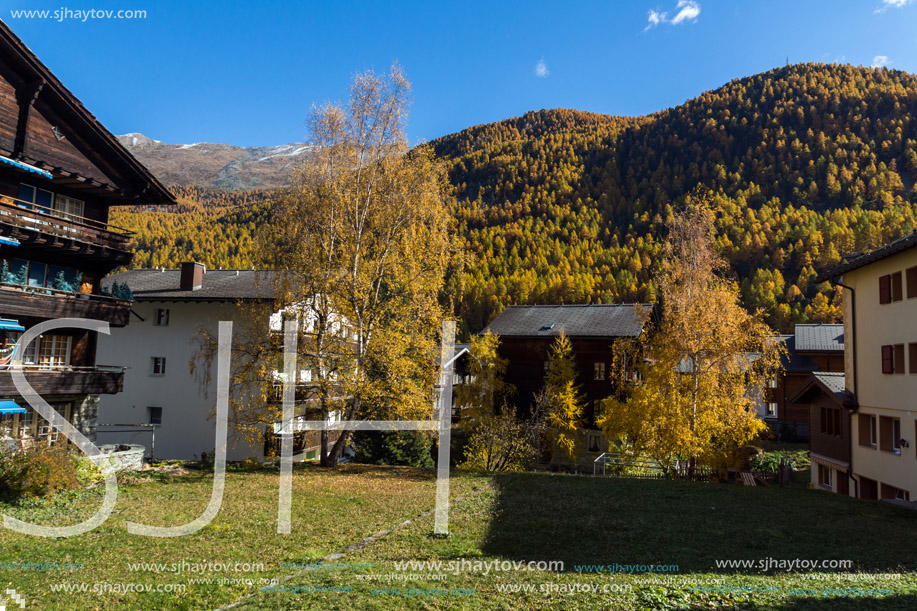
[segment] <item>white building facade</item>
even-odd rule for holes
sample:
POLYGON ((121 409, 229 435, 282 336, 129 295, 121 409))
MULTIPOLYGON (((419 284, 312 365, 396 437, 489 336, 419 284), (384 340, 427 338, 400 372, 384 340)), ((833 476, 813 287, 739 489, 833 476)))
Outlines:
MULTIPOLYGON (((199 347, 199 333, 205 331, 216 338, 219 321, 243 321, 245 301, 272 301, 269 273, 250 270, 205 270, 201 264, 184 263, 181 270, 135 270, 115 275, 108 281, 127 283, 133 292, 134 302, 130 323, 125 327, 99 337, 98 354, 101 361, 125 364, 124 393, 103 397, 99 407, 98 443, 139 443, 152 450, 156 459, 198 460, 205 454, 212 457, 216 445, 214 411, 216 399, 216 370, 204 384, 202 375, 192 375, 190 363, 199 347)), ((247 443, 230 425, 226 459, 236 461, 264 456, 264 443, 247 443)), ((270 331, 267 317, 264 327, 266 341, 270 331)))

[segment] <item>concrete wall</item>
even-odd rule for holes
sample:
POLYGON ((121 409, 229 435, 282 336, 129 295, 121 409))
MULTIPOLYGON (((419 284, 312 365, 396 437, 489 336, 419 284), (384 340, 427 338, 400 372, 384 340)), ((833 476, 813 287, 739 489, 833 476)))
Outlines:
MULTIPOLYGON (((238 306, 230 303, 184 302, 136 302, 133 309, 144 321, 133 315, 127 327, 112 330, 109 336, 99 334, 98 362, 125 365, 124 390, 121 394, 101 397, 98 420, 100 424, 140 424, 149 422, 149 407, 162 407, 162 424, 156 428, 155 455, 157 459, 196 459, 203 451, 211 455, 215 447, 215 420, 208 417, 215 406, 216 396, 216 373, 214 369, 210 384, 205 388, 191 375, 189 362, 197 346, 194 337, 199 328, 206 328, 216 337, 219 320, 235 320, 238 327, 242 315, 238 306), (152 375, 151 357, 166 357, 166 372, 163 376, 152 375), (169 308, 169 324, 164 327, 155 325, 157 308, 169 308)), ((252 448, 241 441, 230 425, 227 460, 242 460, 249 457, 262 457, 262 443, 252 448)), ((97 433, 98 443, 131 442, 149 446, 150 434, 107 432, 103 426, 97 433)), ((268 322, 265 318, 265 337, 268 332, 268 322)))
MULTIPOLYGON (((910 367, 907 343, 917 342, 917 298, 907 299, 906 279, 903 278, 903 300, 886 304, 879 304, 879 276, 901 271, 903 277, 906 268, 917 265, 917 249, 911 249, 844 275, 843 282, 855 288, 856 310, 856 362, 858 413, 899 418, 901 422, 901 437, 908 442, 909 447, 902 447, 900 455, 860 446, 858 416, 854 416, 851 428, 853 439, 853 467, 856 474, 909 491, 911 500, 917 499, 917 431, 914 424, 917 419, 917 374, 906 373, 910 367), (905 344, 906 365, 905 374, 882 374, 881 345, 905 344)), ((854 339, 851 295, 848 290, 845 294, 845 342, 847 347, 845 363, 847 386, 852 390, 854 386, 854 339)))

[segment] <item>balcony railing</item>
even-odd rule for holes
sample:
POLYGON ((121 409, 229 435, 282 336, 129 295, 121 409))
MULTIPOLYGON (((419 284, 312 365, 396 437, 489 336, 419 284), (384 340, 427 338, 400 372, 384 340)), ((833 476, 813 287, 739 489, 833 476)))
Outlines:
POLYGON ((93 219, 42 206, 5 195, 0 195, 0 222, 27 230, 45 233, 73 240, 125 250, 133 233, 126 229, 93 219))
POLYGON ((46 319, 74 317, 108 321, 111 326, 126 326, 129 321, 131 302, 104 295, 77 293, 42 287, 33 287, 16 284, 0 283, 0 310, 5 316, 20 317, 34 317, 46 319))
MULTIPOLYGON (((23 365, 21 369, 25 374, 26 379, 36 392, 42 395, 89 394, 116 394, 123 390, 124 367, 110 366, 58 366, 51 368, 45 365, 23 365)), ((0 395, 17 396, 18 391, 13 383, 10 367, 0 371, 0 395)))

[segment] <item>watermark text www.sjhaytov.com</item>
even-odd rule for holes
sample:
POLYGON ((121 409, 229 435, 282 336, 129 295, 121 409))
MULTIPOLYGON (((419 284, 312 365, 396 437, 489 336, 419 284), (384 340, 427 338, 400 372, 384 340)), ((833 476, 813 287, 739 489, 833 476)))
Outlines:
POLYGON ((60 22, 69 21, 81 21, 85 23, 90 20, 117 19, 131 20, 146 19, 148 15, 146 10, 142 9, 137 10, 131 9, 71 9, 66 7, 50 10, 28 9, 10 10, 12 19, 40 19, 60 22))
POLYGON ((454 575, 465 572, 481 573, 487 575, 492 572, 505 571, 549 571, 562 572, 564 568, 564 561, 520 561, 498 560, 482 561, 461 558, 447 561, 394 561, 394 567, 396 571, 443 573, 450 573, 454 575))
POLYGON ((128 571, 135 572, 139 571, 161 573, 174 573, 178 574, 187 573, 226 572, 262 572, 266 571, 264 563, 232 562, 191 562, 184 560, 179 562, 161 563, 127 563, 128 571))
POLYGON ((789 572, 825 569, 848 569, 853 567, 853 560, 838 560, 830 559, 824 560, 795 558, 791 559, 767 558, 741 560, 715 560, 717 568, 754 570, 765 571, 776 570, 789 572))

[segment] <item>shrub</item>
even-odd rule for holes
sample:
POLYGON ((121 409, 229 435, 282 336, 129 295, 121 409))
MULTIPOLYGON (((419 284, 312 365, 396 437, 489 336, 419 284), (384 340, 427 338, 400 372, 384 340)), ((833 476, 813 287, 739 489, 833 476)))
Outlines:
POLYGON ((59 491, 81 488, 78 473, 78 462, 65 445, 48 446, 43 444, 37 444, 31 448, 14 453, 0 452, 0 492, 8 492, 19 497, 34 497, 49 496, 59 491))
POLYGON ((385 432, 359 431, 353 434, 352 442, 355 453, 355 462, 371 464, 388 465, 397 465, 419 467, 434 467, 434 461, 432 455, 432 441, 429 435, 419 431, 399 431, 385 432))

